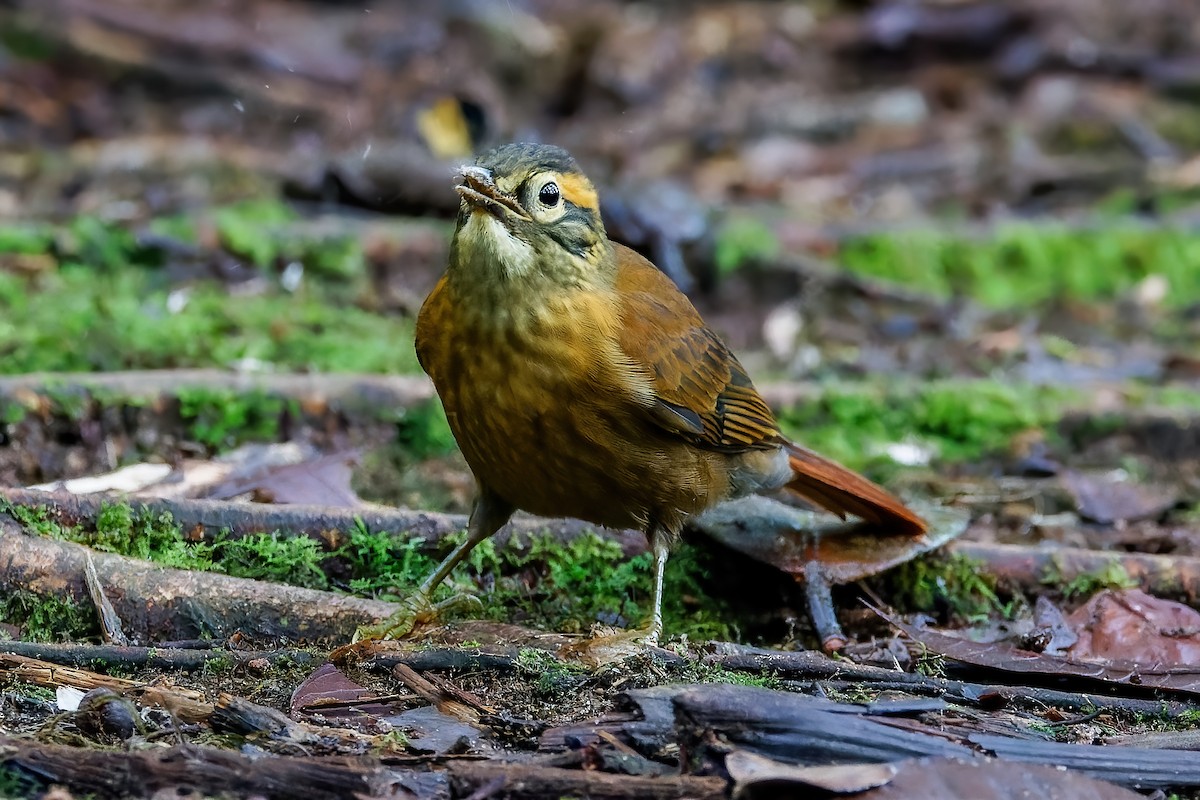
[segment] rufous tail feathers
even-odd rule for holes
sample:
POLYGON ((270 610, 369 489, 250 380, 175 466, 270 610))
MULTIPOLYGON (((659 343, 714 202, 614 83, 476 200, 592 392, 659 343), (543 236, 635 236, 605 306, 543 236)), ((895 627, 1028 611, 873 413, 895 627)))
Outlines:
POLYGON ((833 461, 789 441, 785 446, 795 476, 786 488, 825 509, 841 516, 851 514, 867 521, 900 529, 915 536, 927 532, 927 524, 899 500, 873 482, 833 461))

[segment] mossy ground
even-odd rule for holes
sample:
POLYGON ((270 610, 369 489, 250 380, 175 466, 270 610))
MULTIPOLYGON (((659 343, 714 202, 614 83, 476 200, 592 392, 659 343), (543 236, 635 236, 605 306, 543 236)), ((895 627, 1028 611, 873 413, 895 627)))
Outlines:
MULTIPOLYGON (((329 551, 314 539, 280 532, 237 538, 222 535, 207 543, 190 540, 168 514, 152 518, 135 512, 126 503, 107 505, 92 528, 61 524, 49 508, 7 506, 0 508, 35 533, 84 544, 100 551, 149 560, 171 568, 217 571, 236 576, 398 601, 413 591, 437 564, 435 559, 421 550, 421 542, 388 532, 357 528, 342 546, 329 551)), ((477 594, 483 602, 485 616, 563 632, 584 632, 597 622, 627 627, 648 622, 652 595, 652 562, 649 553, 627 560, 616 542, 590 534, 563 544, 547 534, 528 538, 511 537, 504 549, 485 541, 439 590, 438 600, 459 593, 477 594)), ((682 546, 668 564, 668 579, 674 589, 663 606, 668 629, 693 639, 732 638, 736 622, 728 607, 716 599, 700 601, 706 594, 701 585, 712 566, 707 551, 682 546)), ((20 626, 28 638, 49 640, 92 637, 96 632, 90 616, 61 601, 18 594, 8 598, 0 608, 0 621, 20 626)), ((447 549, 462 539, 461 534, 446 538, 447 549)))
POLYGON ((218 248, 189 250, 185 258, 172 249, 188 245, 204 221, 182 217, 158 220, 141 232, 82 216, 62 226, 0 226, 0 308, 0 373, 224 366, 248 360, 283 370, 410 373, 419 369, 411 347, 412 321, 394 314, 372 310, 362 247, 356 239, 343 235, 305 238, 291 211, 278 203, 250 203, 214 211, 218 248), (231 285, 207 279, 206 262, 228 257, 243 265, 247 280, 231 285), (169 268, 181 259, 190 261, 190 273, 169 268), (303 271, 303 281, 288 280, 288 269, 303 271))
POLYGON ((1151 275, 1159 275, 1167 282, 1166 302, 1178 308, 1200 300, 1200 272, 1194 267, 1200 258, 1200 235, 1194 231, 1115 221, 1082 229, 1043 223, 1007 223, 980 237, 921 229, 852 238, 843 245, 838 259, 850 270, 892 281, 940 296, 963 296, 995 308, 1030 308, 1055 300, 1110 301, 1123 295, 1151 275))

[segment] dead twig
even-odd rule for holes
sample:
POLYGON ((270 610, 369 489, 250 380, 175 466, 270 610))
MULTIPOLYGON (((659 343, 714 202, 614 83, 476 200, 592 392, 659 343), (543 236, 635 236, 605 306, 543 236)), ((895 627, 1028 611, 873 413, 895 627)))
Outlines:
POLYGON ((207 720, 213 712, 213 706, 205 701, 203 693, 184 688, 113 677, 77 668, 67 667, 13 654, 0 653, 0 674, 48 688, 71 687, 86 690, 104 687, 137 701, 140 705, 165 708, 181 721, 194 723, 207 720))
POLYGON ((230 732, 243 736, 253 736, 270 751, 280 755, 296 755, 329 754, 358 755, 365 753, 375 740, 373 736, 352 729, 312 724, 294 720, 276 709, 256 704, 244 698, 229 694, 222 694, 213 707, 211 722, 214 731, 230 732))
POLYGON ((407 687, 442 713, 469 724, 476 725, 480 722, 481 713, 494 713, 494 710, 477 707, 452 693, 403 664, 396 664, 392 671, 396 678, 407 687))
POLYGON ((97 610, 105 642, 120 646, 128 645, 129 641, 122 628, 121 621, 112 604, 104 592, 97 574, 93 559, 89 553, 85 563, 85 582, 90 596, 97 610))

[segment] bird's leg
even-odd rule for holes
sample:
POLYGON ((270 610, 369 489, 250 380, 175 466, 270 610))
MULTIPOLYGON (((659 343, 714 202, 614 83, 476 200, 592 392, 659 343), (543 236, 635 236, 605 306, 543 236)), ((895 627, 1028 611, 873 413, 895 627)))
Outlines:
POLYGON ((817 633, 820 637, 824 651, 832 654, 846 646, 846 637, 839 624, 833 603, 830 583, 818 561, 810 561, 805 568, 805 587, 810 615, 817 633))
POLYGON ((355 633, 355 642, 367 639, 400 638, 410 633, 418 623, 433 619, 468 600, 478 603, 478 599, 468 595, 459 595, 435 605, 431 602, 435 591, 458 564, 480 543, 493 534, 508 521, 513 512, 513 507, 482 486, 473 507, 467 530, 467 539, 450 553, 410 596, 401 602, 401 608, 380 625, 361 628, 355 633))
POLYGON ((649 631, 644 638, 645 643, 651 646, 656 646, 663 631, 662 604, 664 588, 665 567, 669 556, 670 549, 668 540, 660 531, 654 531, 650 537, 655 563, 654 597, 652 618, 649 631))

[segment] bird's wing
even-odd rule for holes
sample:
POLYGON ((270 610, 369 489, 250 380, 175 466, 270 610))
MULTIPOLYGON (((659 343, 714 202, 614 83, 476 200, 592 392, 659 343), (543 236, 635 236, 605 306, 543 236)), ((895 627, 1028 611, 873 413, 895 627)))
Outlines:
POLYGON ((776 420, 738 361, 674 284, 645 258, 622 245, 613 244, 618 267, 616 288, 621 304, 621 350, 649 379, 654 401, 647 409, 652 420, 660 427, 699 446, 726 452, 776 448, 782 443, 776 420))

